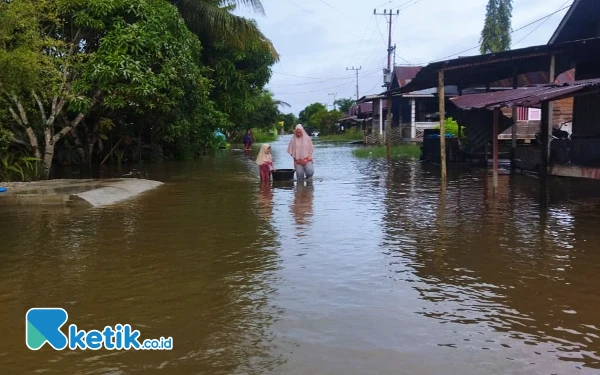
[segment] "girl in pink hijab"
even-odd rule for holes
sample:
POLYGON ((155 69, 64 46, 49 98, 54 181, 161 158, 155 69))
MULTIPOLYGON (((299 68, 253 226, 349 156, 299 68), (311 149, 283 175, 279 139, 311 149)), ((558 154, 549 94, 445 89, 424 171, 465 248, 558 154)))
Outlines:
POLYGON ((314 150, 314 147, 311 139, 304 129, 302 125, 298 124, 295 129, 294 134, 288 146, 288 153, 294 158, 294 167, 296 171, 297 178, 300 180, 313 178, 314 170, 312 155, 314 150))

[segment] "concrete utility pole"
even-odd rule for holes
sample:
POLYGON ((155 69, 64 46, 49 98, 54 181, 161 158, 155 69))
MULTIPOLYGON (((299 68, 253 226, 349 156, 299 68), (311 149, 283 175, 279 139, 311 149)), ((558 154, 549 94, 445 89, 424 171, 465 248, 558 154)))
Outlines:
POLYGON ((333 96, 334 100, 333 103, 333 107, 335 111, 336 109, 336 100, 337 92, 335 93, 330 93, 327 95, 333 96))
MULTIPOLYGON (((388 99, 388 117, 386 129, 385 133, 386 143, 386 150, 388 164, 391 160, 391 125, 393 117, 392 116, 392 96, 390 90, 391 86, 391 82, 387 83, 388 99)), ((387 62, 387 73, 390 74, 392 73, 392 68, 391 64, 392 52, 396 47, 392 47, 392 30, 393 18, 392 20, 393 13, 392 9, 386 10, 382 13, 377 13, 376 8, 373 13, 375 15, 382 15, 389 18, 388 25, 389 30, 388 37, 388 46, 387 53, 388 51, 387 62)), ((395 15, 399 15, 399 10, 397 10, 395 15)))
POLYGON ((346 68, 347 70, 351 70, 356 72, 356 100, 358 101, 360 97, 359 96, 359 79, 358 72, 363 68, 361 67, 357 68, 351 67, 353 68, 346 68))

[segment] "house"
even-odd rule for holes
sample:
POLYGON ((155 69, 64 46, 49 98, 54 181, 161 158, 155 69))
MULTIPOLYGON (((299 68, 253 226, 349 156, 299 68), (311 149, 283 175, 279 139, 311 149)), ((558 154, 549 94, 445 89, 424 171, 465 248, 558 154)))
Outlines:
MULTIPOLYGON (((541 144, 528 145, 516 143, 516 133, 511 131, 510 154, 514 165, 525 163, 540 172, 543 187, 548 175, 600 178, 600 79, 600 26, 600 0, 575 0, 548 44, 483 55, 466 57, 433 63, 421 69, 413 80, 395 92, 404 93, 435 87, 440 84, 458 86, 460 95, 452 99, 461 122, 465 125, 469 148, 463 147, 457 151, 466 155, 484 146, 492 145, 494 164, 494 186, 497 187, 498 161, 501 145, 498 140, 509 128, 518 129, 512 125, 521 116, 524 122, 526 112, 528 122, 539 121, 538 133, 541 144), (553 130, 564 123, 572 123, 572 140, 550 141, 553 130), (465 89, 486 86, 486 92, 477 94, 467 93, 465 89), (501 85, 510 87, 500 90, 490 89, 501 85), (529 85, 540 80, 546 80, 545 84, 529 85)), ((446 147, 445 153, 452 151, 446 147)))
MULTIPOLYGON (((427 89, 413 92, 397 94, 393 95, 391 101, 392 122, 391 127, 391 139, 392 143, 409 142, 422 142, 424 130, 434 128, 439 125, 439 115, 437 111, 437 89, 427 89)), ((359 103, 373 102, 373 118, 372 127, 365 133, 365 144, 380 144, 385 142, 385 134, 387 123, 389 97, 384 92, 383 94, 366 96, 360 99, 359 103)), ((390 90, 396 90, 409 84, 422 68, 417 66, 395 66, 392 72, 390 90)), ((448 97, 457 90, 448 87, 448 97)))
MULTIPOLYGON (((581 167, 570 168, 562 172, 556 167, 553 174, 600 178, 600 170, 596 169, 600 164, 600 92, 588 95, 576 96, 573 101, 573 113, 571 155, 571 161, 581 167), (586 166, 593 166, 595 170, 587 170, 586 166)), ((582 40, 600 37, 600 1, 594 0, 575 0, 549 41, 549 46, 576 40, 582 40)), ((590 47, 588 53, 597 58, 579 59, 575 60, 575 79, 581 81, 600 77, 600 58, 598 50, 590 47)))
POLYGON ((354 127, 363 130, 366 128, 370 127, 373 120, 373 107, 372 103, 363 103, 354 104, 347 112, 345 112, 342 118, 338 120, 339 131, 343 132, 354 127))

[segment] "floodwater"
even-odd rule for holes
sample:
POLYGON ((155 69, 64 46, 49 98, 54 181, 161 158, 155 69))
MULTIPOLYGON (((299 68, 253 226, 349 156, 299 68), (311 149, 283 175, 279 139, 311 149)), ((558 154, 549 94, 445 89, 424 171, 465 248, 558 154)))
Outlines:
MULTIPOLYGON (((396 162, 389 168, 384 161, 362 160, 352 157, 352 146, 316 143, 314 182, 260 186, 257 167, 243 151, 225 151, 193 163, 167 163, 148 166, 148 177, 166 182, 162 187, 120 205, 91 210, 4 208, 0 212, 0 374, 42 373, 59 374, 586 374, 600 370, 600 199, 600 185, 554 179, 547 208, 539 208, 537 179, 531 177, 500 175, 500 192, 494 197, 485 169, 451 169, 445 194, 441 196, 438 168, 418 162, 396 162), (62 307, 69 313, 69 323, 88 330, 128 323, 141 332, 141 338, 173 337, 172 351, 56 351, 46 345, 37 352, 26 349, 24 315, 31 307, 62 307)), ((272 144, 275 163, 278 168, 290 168, 291 160, 285 153, 287 136, 272 144)))

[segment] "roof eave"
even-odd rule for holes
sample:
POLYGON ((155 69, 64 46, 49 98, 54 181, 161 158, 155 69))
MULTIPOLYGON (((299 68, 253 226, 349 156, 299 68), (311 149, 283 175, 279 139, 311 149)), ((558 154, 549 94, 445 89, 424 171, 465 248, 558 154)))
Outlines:
POLYGON ((580 4, 581 0, 574 0, 574 1, 565 15, 549 41, 548 44, 554 44, 566 25, 568 21, 574 12, 576 7, 580 4))

